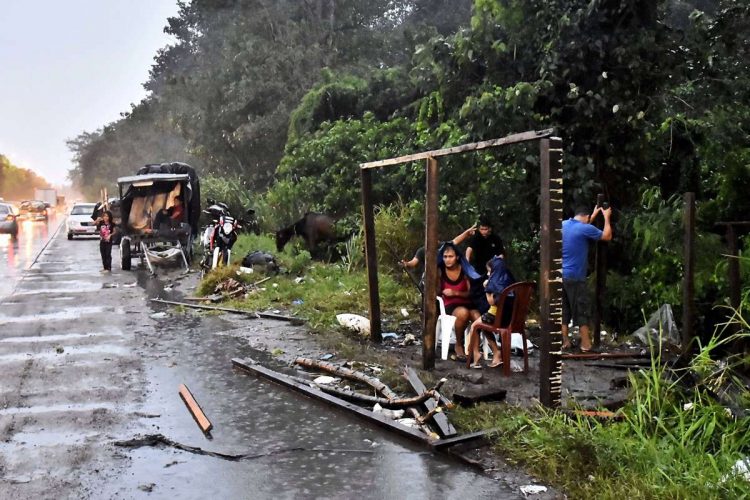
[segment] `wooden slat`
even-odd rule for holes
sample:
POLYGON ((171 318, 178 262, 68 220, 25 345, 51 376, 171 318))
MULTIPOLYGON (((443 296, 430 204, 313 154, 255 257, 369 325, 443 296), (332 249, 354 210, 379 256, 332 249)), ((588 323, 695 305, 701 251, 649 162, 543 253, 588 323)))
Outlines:
POLYGON ((583 360, 606 359, 633 358, 647 358, 651 355, 647 353, 635 352, 582 352, 580 353, 566 353, 562 354, 562 359, 573 360, 578 359, 583 360))
MULTIPOLYGON (((447 417, 444 413, 438 413, 433 416, 433 421, 438 428, 438 432, 442 438, 451 437, 457 435, 457 432, 455 428, 449 421, 447 417)), ((405 375, 407 380, 418 395, 422 394, 428 390, 414 369, 410 367, 405 367, 405 375)), ((428 411, 433 409, 438 405, 433 399, 429 399, 423 403, 428 411)))
POLYGON ((428 158, 434 158, 459 153, 481 150, 501 146, 537 140, 553 135, 553 129, 546 129, 538 131, 530 131, 509 135, 505 137, 491 140, 465 144, 454 147, 418 153, 389 159, 368 162, 360 164, 360 169, 369 169, 401 164, 416 161, 424 160, 428 158))
POLYGON ((319 390, 298 382, 287 376, 251 362, 235 358, 231 360, 234 366, 267 379, 273 382, 294 390, 312 398, 322 401, 363 418, 371 423, 387 429, 425 445, 430 446, 434 441, 420 431, 401 424, 386 417, 365 409, 319 390))
POLYGON ((291 322, 293 324, 301 324, 305 321, 301 318, 292 317, 278 314, 244 310, 231 308, 188 303, 154 298, 150 301, 158 303, 181 306, 198 309, 212 310, 247 315, 254 318, 260 318, 273 319, 291 322))
POLYGON ((185 384, 180 384, 179 389, 179 394, 193 417, 200 428, 204 433, 208 433, 213 427, 212 423, 208 419, 200 406, 195 399, 190 391, 185 384))
POLYGON ((684 238, 683 271, 683 277, 682 296, 683 300, 682 327, 682 351, 683 355, 689 355, 694 348, 695 312, 694 294, 695 256, 695 225, 696 221, 695 208, 695 193, 691 192, 684 193, 684 211, 683 216, 684 238))

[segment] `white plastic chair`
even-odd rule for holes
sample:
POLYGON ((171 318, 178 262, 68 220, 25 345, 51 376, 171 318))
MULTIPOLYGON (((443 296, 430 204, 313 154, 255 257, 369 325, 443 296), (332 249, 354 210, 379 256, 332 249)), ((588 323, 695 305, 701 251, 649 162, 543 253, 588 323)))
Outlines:
MULTIPOLYGON (((441 359, 447 360, 450 344, 455 344, 456 340, 455 331, 455 327, 456 317, 446 313, 443 298, 439 296, 437 298, 440 313, 437 320, 435 337, 436 339, 436 347, 439 342, 441 345, 441 359)), ((464 350, 468 349, 469 335, 471 324, 468 324, 465 331, 464 338, 464 350)), ((485 359, 489 359, 489 347, 485 338, 483 348, 485 359)))

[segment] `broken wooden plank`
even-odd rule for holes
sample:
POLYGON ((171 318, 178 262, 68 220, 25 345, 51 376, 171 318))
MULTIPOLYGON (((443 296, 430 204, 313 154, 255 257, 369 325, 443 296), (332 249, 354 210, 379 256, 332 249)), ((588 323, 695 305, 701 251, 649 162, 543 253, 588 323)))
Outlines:
POLYGON ((430 447, 433 440, 418 430, 411 428, 378 414, 311 387, 296 381, 284 374, 268 369, 253 362, 235 358, 231 360, 234 366, 267 379, 271 381, 304 394, 310 397, 327 403, 362 417, 372 423, 430 447))
POLYGON ((491 389, 493 390, 455 392, 453 396, 454 403, 464 407, 470 407, 482 402, 499 402, 505 400, 507 392, 505 389, 491 389))
POLYGON ((499 429, 488 429, 486 430, 478 431, 473 433, 465 434, 449 438, 439 440, 432 442, 432 448, 436 450, 443 450, 455 446, 471 442, 475 443, 475 442, 479 441, 483 444, 489 444, 491 435, 499 429))
POLYGON ((212 306, 197 304, 192 304, 184 302, 172 301, 155 298, 150 301, 158 303, 182 306, 191 308, 220 311, 246 315, 256 318, 261 318, 281 320, 290 322, 293 324, 303 324, 304 320, 300 318, 265 312, 249 311, 238 309, 224 307, 212 306))
MULTIPOLYGON (((441 437, 452 437, 458 434, 456 429, 449 421, 446 415, 442 413, 438 413, 433 416, 433 420, 441 437)), ((421 394, 427 391, 426 387, 423 383, 414 369, 406 366, 404 374, 409 383, 417 394, 421 394)), ((434 400, 430 399, 424 402, 424 405, 429 412, 438 406, 434 400)), ((452 403, 448 400, 442 397, 444 406, 451 407, 452 403)))
POLYGON ((637 352, 592 352, 570 353, 561 354, 563 359, 582 360, 608 359, 625 358, 646 358, 650 356, 649 353, 637 352))
POLYGON ((388 386, 378 379, 367 375, 358 371, 347 368, 334 365, 334 364, 319 360, 314 360, 309 358, 299 357, 294 360, 295 364, 308 368, 313 368, 335 374, 348 379, 358 381, 368 385, 388 399, 394 400, 399 398, 397 394, 391 390, 388 386))
POLYGON ((621 421, 625 419, 624 415, 620 412, 615 413, 611 411, 591 410, 573 410, 572 415, 588 417, 596 418, 601 420, 612 421, 621 421))
POLYGON ((193 417, 198 425, 204 433, 208 433, 213 427, 212 423, 208 419, 200 406, 195 399, 190 391, 185 384, 180 384, 178 392, 193 417))

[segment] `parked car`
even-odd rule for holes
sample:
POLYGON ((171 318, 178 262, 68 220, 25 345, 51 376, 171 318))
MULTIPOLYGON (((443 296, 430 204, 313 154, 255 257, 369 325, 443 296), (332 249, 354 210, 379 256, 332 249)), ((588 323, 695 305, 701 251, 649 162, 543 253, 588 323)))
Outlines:
POLYGON ((17 215, 13 206, 7 203, 0 203, 0 233, 6 234, 10 234, 12 238, 16 238, 18 231, 17 215))
POLYGON ((46 222, 48 219, 48 211, 45 202, 38 200, 27 200, 22 202, 19 208, 19 218, 27 220, 41 220, 46 222))
POLYGON ((91 217, 97 203, 89 203, 75 202, 66 220, 67 237, 70 241, 76 236, 92 236, 97 234, 97 228, 95 223, 91 217))

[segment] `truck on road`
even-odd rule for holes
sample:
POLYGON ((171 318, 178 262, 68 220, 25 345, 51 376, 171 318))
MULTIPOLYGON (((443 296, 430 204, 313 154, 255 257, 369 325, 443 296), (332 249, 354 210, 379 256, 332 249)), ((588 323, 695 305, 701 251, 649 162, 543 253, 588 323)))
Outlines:
POLYGON ((57 194, 55 189, 47 188, 35 188, 34 193, 34 199, 42 201, 49 207, 55 208, 57 204, 57 194))

